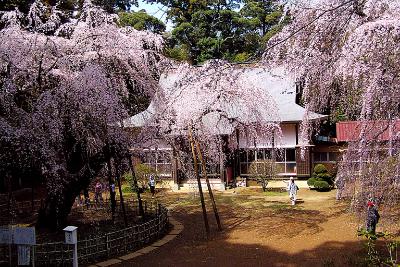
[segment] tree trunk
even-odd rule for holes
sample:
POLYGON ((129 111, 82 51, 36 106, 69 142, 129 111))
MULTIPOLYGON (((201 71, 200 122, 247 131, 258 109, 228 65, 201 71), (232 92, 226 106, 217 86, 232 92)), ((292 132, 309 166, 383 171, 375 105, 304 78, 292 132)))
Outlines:
POLYGON ((34 210, 34 183, 32 178, 32 180, 31 187, 32 185, 31 192, 31 211, 33 214, 34 210))
MULTIPOLYGON (((65 226, 66 221, 77 196, 79 195, 82 190, 87 190, 90 184, 92 178, 96 176, 97 174, 104 166, 105 159, 103 154, 100 153, 88 160, 90 163, 91 161, 90 168, 85 168, 84 172, 80 175, 76 174, 72 176, 69 172, 60 173, 58 177, 50 177, 47 181, 47 194, 44 207, 39 211, 38 224, 40 226, 48 227, 54 229, 58 229, 65 226)), ((82 161, 79 165, 83 168, 88 163, 82 161)), ((74 173, 81 173, 78 171, 74 173)))
POLYGON ((116 176, 118 184, 120 199, 120 203, 123 214, 124 222, 125 226, 127 227, 128 225, 126 213, 124 201, 121 185, 121 179, 118 167, 120 167, 116 164, 115 166, 116 176))
POLYGON ((112 171, 111 158, 109 158, 107 162, 108 173, 108 177, 109 189, 111 206, 112 218, 113 223, 115 218, 116 201, 115 197, 116 193, 115 188, 115 181, 112 180, 114 180, 112 177, 112 171))
POLYGON ((134 187, 136 191, 138 202, 139 213, 142 217, 142 219, 145 215, 143 207, 142 198, 141 200, 140 190, 137 182, 137 178, 136 178, 134 165, 132 157, 129 154, 128 159, 130 166, 132 174, 132 180, 134 184, 134 187))
POLYGON ((8 193, 8 200, 7 204, 8 214, 8 220, 10 224, 14 224, 13 219, 15 219, 13 210, 15 203, 15 201, 13 201, 12 184, 11 176, 10 174, 6 174, 7 185, 8 193))
POLYGON ((90 178, 82 178, 78 179, 68 179, 68 183, 61 183, 57 191, 52 188, 47 188, 47 196, 45 201, 45 205, 39 212, 38 225, 46 227, 53 229, 59 229, 65 226, 66 221, 69 214, 74 203, 76 196, 79 195, 80 191, 88 187, 90 182, 90 178))

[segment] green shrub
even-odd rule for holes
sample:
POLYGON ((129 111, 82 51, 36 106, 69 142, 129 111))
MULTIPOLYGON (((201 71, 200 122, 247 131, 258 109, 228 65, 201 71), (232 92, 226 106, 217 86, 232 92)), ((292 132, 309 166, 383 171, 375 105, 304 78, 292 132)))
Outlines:
POLYGON ((314 187, 319 191, 328 191, 332 188, 331 187, 328 183, 329 182, 323 181, 318 181, 318 180, 314 182, 314 187))
MULTIPOLYGON (((314 178, 316 182, 317 181, 322 181, 326 182, 329 186, 330 188, 333 187, 334 183, 332 176, 323 164, 318 164, 314 167, 314 171, 311 178, 314 178)), ((316 187, 315 185, 315 181, 314 183, 314 187, 316 187)))
POLYGON ((127 193, 133 193, 134 192, 131 186, 130 185, 128 186, 123 186, 122 189, 122 193, 126 194, 127 193))
POLYGON ((234 62, 245 62, 250 58, 251 54, 246 52, 241 52, 243 53, 236 54, 233 59, 234 62))
POLYGON ((322 164, 317 164, 314 168, 314 174, 318 174, 327 173, 328 171, 324 165, 322 164))
POLYGON ((332 177, 329 173, 323 173, 318 175, 318 179, 322 179, 320 180, 325 181, 331 186, 335 185, 334 184, 332 177))
POLYGON ((312 187, 313 185, 314 187, 314 184, 316 181, 317 180, 313 177, 312 177, 308 179, 307 182, 308 186, 312 187))
MULTIPOLYGON (((142 193, 147 187, 148 183, 148 181, 150 174, 155 174, 156 176, 156 181, 157 179, 157 174, 156 170, 152 167, 146 164, 138 164, 136 165, 135 166, 135 173, 139 189, 142 193)), ((133 184, 132 174, 131 172, 123 174, 123 178, 129 183, 133 192, 137 192, 136 191, 133 184)))
POLYGON ((366 248, 363 266, 400 266, 400 259, 398 256, 398 251, 400 247, 400 241, 396 240, 393 235, 387 232, 378 232, 374 233, 363 228, 362 228, 356 232, 358 232, 358 236, 362 236, 366 238, 365 248, 366 248), (379 248, 377 242, 379 241, 384 241, 386 244, 387 252, 383 251, 382 248, 379 248))

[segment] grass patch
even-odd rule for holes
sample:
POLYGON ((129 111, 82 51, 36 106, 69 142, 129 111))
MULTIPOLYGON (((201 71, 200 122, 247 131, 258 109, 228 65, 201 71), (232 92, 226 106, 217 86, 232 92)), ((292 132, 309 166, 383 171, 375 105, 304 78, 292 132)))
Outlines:
POLYGON ((126 194, 131 193, 133 193, 133 191, 131 187, 127 184, 123 184, 121 190, 122 188, 122 193, 126 194))
POLYGON ((224 196, 220 195, 216 197, 216 202, 219 204, 232 205, 236 204, 237 200, 237 196, 224 196))
POLYGON ((179 198, 177 201, 177 206, 184 207, 196 206, 200 205, 200 198, 196 196, 197 197, 191 196, 190 196, 183 198, 179 198))
POLYGON ((264 192, 264 195, 267 196, 284 196, 288 194, 288 193, 284 191, 280 192, 281 191, 277 192, 279 191, 268 191, 264 192))

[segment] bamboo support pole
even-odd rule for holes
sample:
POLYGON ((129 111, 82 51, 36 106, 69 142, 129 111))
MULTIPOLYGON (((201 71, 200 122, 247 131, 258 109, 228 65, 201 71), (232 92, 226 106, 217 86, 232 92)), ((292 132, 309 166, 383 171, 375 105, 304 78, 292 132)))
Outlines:
POLYGON ((201 148, 199 142, 194 137, 194 141, 196 145, 197 151, 198 156, 202 166, 203 177, 206 181, 207 186, 212 204, 216 220, 218 226, 218 230, 220 231, 223 229, 222 228, 218 212, 217 207, 215 201, 210 183, 207 175, 206 164, 206 163, 202 155, 201 148))
POLYGON ((209 238, 210 230, 207 215, 204 198, 202 188, 199 174, 198 169, 198 165, 193 138, 191 129, 189 129, 189 140, 191 145, 191 149, 194 163, 194 170, 198 184, 200 198, 201 200, 202 209, 203 213, 203 217, 207 235, 209 238))

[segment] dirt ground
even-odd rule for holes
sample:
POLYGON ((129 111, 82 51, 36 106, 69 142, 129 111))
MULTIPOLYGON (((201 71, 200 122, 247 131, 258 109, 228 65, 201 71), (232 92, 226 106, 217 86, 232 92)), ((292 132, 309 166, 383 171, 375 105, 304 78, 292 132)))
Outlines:
POLYGON ((158 199, 163 202, 171 208, 170 214, 184 224, 184 230, 179 236, 167 244, 154 251, 124 263, 119 266, 273 266, 353 266, 358 265, 360 258, 364 256, 363 240, 356 235, 357 227, 362 226, 363 222, 347 211, 349 204, 343 201, 339 202, 335 200, 335 191, 327 192, 317 192, 301 188, 297 205, 291 206, 286 192, 270 192, 264 193, 259 189, 242 188, 236 191, 230 190, 216 194, 217 205, 223 225, 223 231, 218 233, 211 204, 207 198, 207 208, 211 229, 211 237, 207 240, 198 196, 195 192, 158 194, 158 199))

